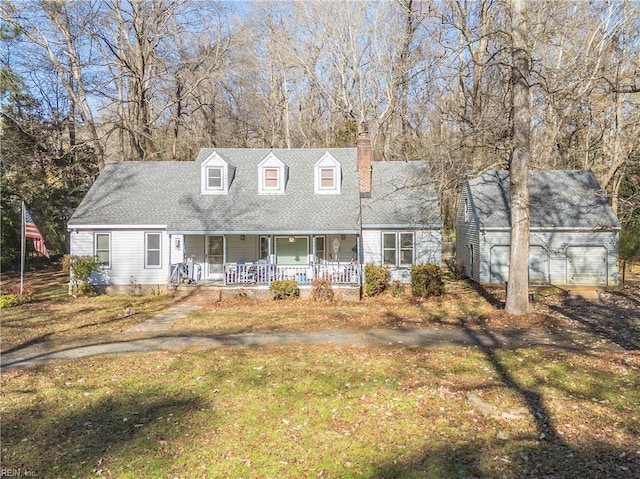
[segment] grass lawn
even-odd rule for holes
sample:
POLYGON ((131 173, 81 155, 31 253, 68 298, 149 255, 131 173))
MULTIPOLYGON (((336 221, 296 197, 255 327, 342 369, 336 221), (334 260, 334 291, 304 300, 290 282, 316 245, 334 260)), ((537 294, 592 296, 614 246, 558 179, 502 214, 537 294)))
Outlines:
MULTIPOLYGON (((637 350, 614 352, 533 348, 513 350, 482 348, 393 348, 328 344, 208 349, 91 358, 21 370, 3 370, 1 380, 2 470, 32 471, 43 478, 192 478, 404 478, 637 477, 640 470, 640 357, 637 350)), ((505 319, 474 291, 462 290, 433 302, 396 301, 390 298, 358 304, 260 303, 238 301, 227 305, 211 303, 205 298, 140 297, 42 298, 31 304, 2 311, 2 349, 49 339, 122 331, 173 301, 193 301, 203 308, 175 326, 181 329, 260 330, 306 330, 311 328, 406 327, 454 327, 464 321, 485 324, 505 319), (136 315, 123 317, 123 307, 130 302, 136 315)), ((540 314, 531 316, 530 321, 540 325, 540 314)))

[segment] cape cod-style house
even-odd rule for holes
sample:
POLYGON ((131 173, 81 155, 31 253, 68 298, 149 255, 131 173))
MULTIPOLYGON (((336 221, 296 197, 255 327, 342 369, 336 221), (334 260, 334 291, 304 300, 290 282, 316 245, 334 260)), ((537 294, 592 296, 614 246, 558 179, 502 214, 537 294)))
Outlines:
POLYGON ((422 161, 372 162, 371 144, 368 133, 360 133, 355 148, 304 149, 262 149, 202 148, 194 162, 128 161, 111 163, 106 166, 69 221, 70 255, 97 255, 104 269, 92 278, 94 284, 104 286, 107 291, 125 289, 133 285, 160 288, 179 281, 206 281, 223 286, 264 287, 277 279, 294 279, 303 287, 316 278, 329 279, 335 287, 360 288, 364 263, 387 264, 395 280, 410 281, 410 265, 424 263, 441 264, 441 216, 434 189, 428 180, 428 164, 422 161))
MULTIPOLYGON (((584 170, 557 170, 553 171, 531 171, 529 175, 530 213, 529 284, 608 286, 618 286, 618 244, 620 224, 593 172, 584 170)), ((507 171, 488 171, 479 177, 466 182, 463 188, 456 216, 456 259, 468 277, 480 283, 505 283, 508 279, 510 239, 509 175, 507 171)))

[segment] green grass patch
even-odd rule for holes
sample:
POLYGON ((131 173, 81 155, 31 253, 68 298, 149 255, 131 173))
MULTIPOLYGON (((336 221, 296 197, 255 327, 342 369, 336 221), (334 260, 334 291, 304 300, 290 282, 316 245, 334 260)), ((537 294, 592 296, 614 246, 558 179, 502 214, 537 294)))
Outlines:
POLYGON ((637 436, 640 431, 640 390, 640 366, 637 356, 607 353, 588 356, 535 349, 487 353, 475 348, 403 349, 373 347, 287 346, 256 348, 193 349, 179 353, 158 353, 96 358, 18 371, 5 371, 2 378, 2 443, 3 467, 35 470, 39 477, 184 477, 185 471, 197 477, 328 477, 335 478, 376 477, 594 477, 605 473, 612 477, 630 477, 640 464, 637 436), (471 392, 501 411, 524 407, 522 419, 506 419, 485 414, 468 401, 471 392), (540 438, 541 417, 559 435, 552 441, 540 438))

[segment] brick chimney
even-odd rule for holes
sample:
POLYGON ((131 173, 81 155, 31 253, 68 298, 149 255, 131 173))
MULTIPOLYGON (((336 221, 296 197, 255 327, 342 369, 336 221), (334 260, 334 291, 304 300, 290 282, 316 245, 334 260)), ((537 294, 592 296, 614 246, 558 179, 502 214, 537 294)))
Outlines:
POLYGON ((372 153, 371 140, 369 134, 365 129, 358 134, 356 143, 357 151, 357 164, 359 177, 360 195, 362 197, 371 197, 372 169, 372 153))

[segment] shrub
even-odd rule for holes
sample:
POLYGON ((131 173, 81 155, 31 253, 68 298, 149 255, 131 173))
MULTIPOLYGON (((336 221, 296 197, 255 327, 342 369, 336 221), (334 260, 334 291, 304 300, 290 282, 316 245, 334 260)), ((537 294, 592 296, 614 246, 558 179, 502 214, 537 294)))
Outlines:
POLYGON ((334 297, 334 290, 333 292, 331 281, 327 280, 320 279, 316 279, 311 282, 312 288, 312 299, 315 301, 333 301, 334 297))
POLYGON ((370 263, 365 265, 365 296, 373 296, 382 293, 387 287, 391 276, 388 268, 370 263))
POLYGON ((94 291, 93 285, 89 284, 89 279, 92 273, 100 271, 102 266, 97 256, 66 256, 63 260, 63 268, 68 267, 71 272, 72 277, 75 283, 77 284, 78 292, 82 294, 88 294, 94 291))
POLYGON ((397 280, 393 282, 391 290, 392 296, 395 298, 400 298, 404 296, 404 285, 399 281, 397 280))
POLYGON ((0 309, 5 308, 7 308, 15 306, 19 304, 17 300, 16 295, 12 294, 2 294, 4 295, 0 295, 0 309))
POLYGON ((6 308, 16 306, 23 304, 30 303, 33 299, 34 287, 29 284, 24 284, 22 293, 21 294, 19 284, 15 284, 10 286, 7 291, 7 294, 0 296, 0 308, 6 308))
POLYGON ((428 264, 426 265, 416 265, 412 266, 412 293, 414 297, 425 297, 442 295, 445 291, 445 287, 441 270, 437 265, 428 264))
POLYGON ((298 283, 294 280, 276 280, 271 283, 269 287, 270 291, 274 294, 274 299, 278 300, 287 299, 297 298, 299 295, 298 283))

